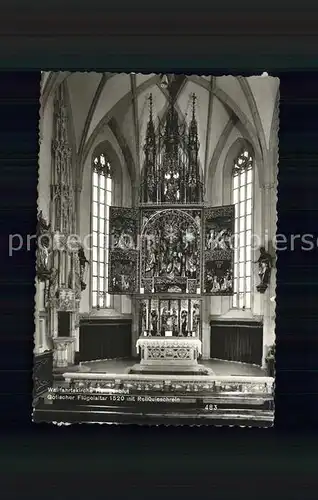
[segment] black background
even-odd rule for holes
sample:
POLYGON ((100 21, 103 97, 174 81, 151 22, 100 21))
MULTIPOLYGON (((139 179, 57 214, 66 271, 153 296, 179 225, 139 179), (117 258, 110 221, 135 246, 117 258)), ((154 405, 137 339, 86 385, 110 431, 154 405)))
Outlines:
POLYGON ((316 460, 318 411, 318 251, 305 252, 296 247, 295 252, 281 252, 278 259, 276 326, 277 351, 276 370, 276 423, 274 429, 129 427, 80 425, 65 428, 31 423, 31 411, 35 249, 16 252, 12 258, 8 254, 8 234, 35 234, 36 220, 39 93, 40 69, 63 69, 149 72, 158 71, 203 74, 238 74, 249 75, 266 71, 271 75, 280 77, 280 113, 278 234, 317 234, 318 181, 318 10, 313 3, 302 1, 298 9, 291 2, 286 11, 275 2, 266 2, 266 6, 226 0, 208 9, 198 1, 188 7, 183 3, 161 1, 154 6, 141 2, 117 1, 110 5, 94 0, 87 2, 63 1, 27 2, 12 0, 1 4, 0 27, 0 136, 0 393, 1 452, 0 487, 4 498, 13 498, 12 487, 17 487, 16 498, 38 495, 45 498, 116 498, 131 495, 145 496, 184 495, 186 487, 192 497, 199 494, 198 488, 205 486, 205 494, 220 499, 251 494, 260 498, 277 497, 282 492, 290 499, 317 498, 316 460))

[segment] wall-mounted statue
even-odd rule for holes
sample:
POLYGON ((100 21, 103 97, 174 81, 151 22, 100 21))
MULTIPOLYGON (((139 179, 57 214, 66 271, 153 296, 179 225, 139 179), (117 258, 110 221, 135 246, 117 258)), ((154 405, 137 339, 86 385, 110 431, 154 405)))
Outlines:
POLYGON ((86 257, 85 255, 83 246, 81 245, 78 250, 78 255, 80 272, 81 288, 82 291, 86 289, 86 284, 84 280, 84 275, 86 267, 86 264, 89 264, 89 262, 86 257))
POLYGON ((58 288, 59 274, 57 269, 53 267, 49 278, 48 286, 46 294, 46 301, 47 305, 49 305, 51 301, 52 301, 57 298, 58 292, 58 288))
POLYGON ((273 259, 271 255, 266 251, 265 247, 260 247, 260 254, 259 259, 254 263, 258 263, 259 271, 258 273, 260 278, 260 283, 256 287, 258 292, 263 293, 265 292, 269 284, 272 266, 273 266, 273 259))
POLYGON ((51 240, 49 232, 50 230, 50 225, 44 218, 41 209, 38 213, 37 218, 38 218, 36 235, 37 239, 37 248, 36 271, 36 275, 40 281, 45 281, 49 279, 51 273, 49 260, 50 250, 50 244, 51 240))

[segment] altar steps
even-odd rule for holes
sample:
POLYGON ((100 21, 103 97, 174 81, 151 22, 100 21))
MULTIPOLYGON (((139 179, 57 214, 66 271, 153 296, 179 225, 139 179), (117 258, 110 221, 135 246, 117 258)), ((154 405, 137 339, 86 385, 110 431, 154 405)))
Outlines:
POLYGON ((128 372, 129 374, 150 375, 163 375, 167 376, 172 375, 191 375, 195 376, 200 375, 204 376, 211 375, 215 375, 212 369, 202 365, 197 365, 189 367, 185 366, 180 368, 180 365, 167 364, 163 364, 158 366, 144 366, 140 364, 135 364, 128 372))

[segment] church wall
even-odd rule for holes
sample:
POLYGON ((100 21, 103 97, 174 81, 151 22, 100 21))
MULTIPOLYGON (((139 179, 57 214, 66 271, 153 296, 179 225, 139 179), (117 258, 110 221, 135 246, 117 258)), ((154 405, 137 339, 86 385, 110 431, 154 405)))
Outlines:
POLYGON ((275 103, 276 96, 279 88, 279 78, 269 77, 254 76, 246 79, 252 92, 263 128, 267 147, 269 147, 271 132, 271 126, 275 103))
MULTIPOLYGON (((254 121, 253 120, 252 113, 243 91, 239 82, 238 78, 230 75, 223 75, 225 76, 216 77, 216 86, 224 91, 235 103, 239 104, 241 110, 245 115, 250 122, 254 121)), ((249 78, 246 80, 249 81, 249 78)))
MULTIPOLYGON (((208 203, 214 206, 231 204, 231 181, 232 183, 230 168, 228 168, 232 163, 237 151, 231 151, 231 148, 237 144, 239 149, 240 139, 243 139, 239 130, 235 127, 232 131, 220 156, 215 173, 214 178, 210 180, 212 184, 210 189, 211 197, 208 203)), ((240 319, 247 318, 261 315, 261 303, 253 294, 251 305, 251 310, 244 311, 231 308, 231 297, 211 297, 211 315, 215 316, 240 319)), ((258 166, 256 165, 254 180, 254 194, 253 223, 254 233, 257 239, 256 241, 261 241, 263 236, 262 211, 262 203, 259 202, 262 197, 258 174, 258 166)), ((252 287, 257 279, 257 266, 253 266, 252 287)), ((256 255, 257 251, 254 251, 254 260, 256 260, 256 255)))
POLYGON ((102 77, 102 73, 96 73, 92 72, 88 74, 86 73, 76 72, 67 77, 67 85, 69 93, 69 97, 72 111, 74 127, 74 134, 78 151, 78 149, 86 120, 95 93, 102 77))
POLYGON ((98 124, 106 114, 110 111, 112 107, 126 95, 131 90, 130 83, 130 76, 127 74, 121 73, 112 75, 110 79, 107 81, 105 86, 101 94, 94 114, 88 131, 88 137, 91 135, 98 124))
MULTIPOLYGON (((234 127, 228 138, 219 158, 213 178, 209 178, 209 185, 206 189, 207 197, 207 203, 212 206, 218 206, 231 204, 231 169, 230 167, 243 139, 241 133, 236 126, 234 127)), ((254 319, 259 320, 262 315, 262 305, 260 294, 252 293, 251 306, 250 310, 242 310, 231 308, 231 297, 208 297, 204 299, 205 304, 203 314, 203 347, 204 357, 210 357, 210 323, 211 319, 223 320, 232 319, 244 321, 254 319)), ((263 235, 262 204, 262 191, 259 183, 258 168, 257 164, 254 176, 254 195, 253 220, 254 232, 260 242, 263 235)), ((253 269, 252 282, 252 289, 253 291, 258 281, 257 267, 256 264, 253 269)), ((257 260, 257 249, 252 256, 253 261, 257 260)))
MULTIPOLYGON (((109 155, 112 167, 115 171, 113 198, 112 205, 125 206, 131 206, 131 183, 129 174, 126 166, 124 157, 116 139, 110 129, 107 126, 99 135, 96 139, 92 147, 91 152, 86 159, 83 170, 82 187, 80 195, 79 230, 81 239, 86 245, 90 246, 91 220, 91 165, 93 152, 101 143, 105 142, 106 146, 105 153, 109 155), (109 150, 107 152, 107 143, 109 150)), ((87 284, 86 290, 82 292, 80 307, 80 312, 82 316, 107 317, 108 316, 112 317, 121 316, 124 314, 131 314, 131 299, 127 296, 113 296, 112 308, 104 310, 91 310, 91 305, 90 301, 91 293, 89 274, 90 269, 86 280, 87 284)), ((86 251, 87 258, 90 259, 89 247, 86 251)))
MULTIPOLYGON (((262 165, 256 165, 256 172, 254 190, 254 204, 253 213, 254 233, 256 237, 253 261, 257 261, 258 255, 257 247, 262 243, 273 254, 273 248, 272 243, 275 239, 276 232, 277 168, 277 154, 274 150, 277 146, 277 142, 273 136, 277 131, 273 130, 272 122, 276 96, 278 91, 279 79, 253 78, 250 85, 260 117, 268 149, 265 153, 262 165), (259 168, 263 169, 262 176, 259 175, 259 168)), ((205 306, 203 312, 203 347, 204 357, 209 357, 210 349, 210 329, 209 325, 210 319, 221 320, 231 319, 241 321, 262 319, 263 323, 263 365, 269 346, 275 341, 275 304, 276 276, 275 267, 272 271, 270 284, 264 295, 256 292, 255 288, 259 280, 258 273, 258 265, 253 266, 251 310, 244 311, 236 309, 231 309, 231 297, 213 297, 205 299, 205 306)), ((209 184, 206 191, 208 204, 213 206, 222 205, 230 203, 231 179, 227 172, 224 172, 224 168, 229 160, 228 156, 232 146, 242 135, 236 126, 232 131, 220 156, 213 178, 209 178, 209 184)))
POLYGON ((39 166, 38 171, 38 206, 39 210, 42 210, 44 218, 49 221, 50 211, 50 193, 52 157, 51 154, 51 147, 53 128, 53 96, 50 96, 45 107, 41 121, 40 130, 39 166))

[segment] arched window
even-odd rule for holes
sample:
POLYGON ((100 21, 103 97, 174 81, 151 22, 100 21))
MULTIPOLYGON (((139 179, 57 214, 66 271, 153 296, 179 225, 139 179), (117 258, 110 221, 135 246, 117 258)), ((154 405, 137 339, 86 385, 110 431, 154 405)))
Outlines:
POLYGON ((254 160, 252 154, 247 148, 242 148, 235 160, 232 175, 232 202, 235 206, 235 245, 234 268, 234 293, 232 307, 240 309, 251 309, 251 270, 252 248, 252 229, 253 195, 253 168, 254 160))
POLYGON ((110 307, 111 300, 108 291, 108 245, 109 223, 109 207, 112 201, 112 193, 113 183, 111 175, 111 164, 103 153, 93 158, 92 179, 92 205, 91 209, 92 227, 92 237, 93 241, 91 261, 92 263, 92 279, 91 283, 92 303, 92 307, 99 309, 110 307))

